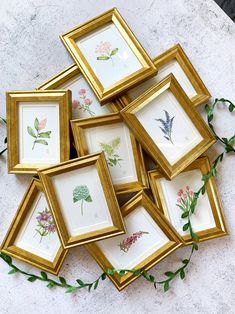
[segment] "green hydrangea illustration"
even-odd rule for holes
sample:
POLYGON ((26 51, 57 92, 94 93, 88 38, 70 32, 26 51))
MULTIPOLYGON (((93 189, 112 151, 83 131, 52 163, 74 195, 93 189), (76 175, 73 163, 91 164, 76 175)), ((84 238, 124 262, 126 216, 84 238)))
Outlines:
POLYGON ((80 185, 76 187, 75 188, 73 191, 73 202, 76 203, 76 202, 81 201, 81 213, 83 216, 83 203, 84 201, 88 202, 92 202, 92 198, 91 198, 89 190, 87 186, 85 185, 80 185))

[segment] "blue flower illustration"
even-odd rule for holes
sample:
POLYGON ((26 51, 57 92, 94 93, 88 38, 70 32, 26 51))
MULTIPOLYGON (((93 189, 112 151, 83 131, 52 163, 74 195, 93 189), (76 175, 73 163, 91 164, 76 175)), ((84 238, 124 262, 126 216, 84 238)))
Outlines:
POLYGON ((158 118, 160 119, 154 119, 162 124, 159 127, 163 133, 164 134, 164 138, 171 142, 174 146, 174 144, 172 140, 172 133, 173 121, 175 117, 174 115, 172 118, 171 118, 169 114, 166 110, 164 110, 165 114, 165 120, 158 118))

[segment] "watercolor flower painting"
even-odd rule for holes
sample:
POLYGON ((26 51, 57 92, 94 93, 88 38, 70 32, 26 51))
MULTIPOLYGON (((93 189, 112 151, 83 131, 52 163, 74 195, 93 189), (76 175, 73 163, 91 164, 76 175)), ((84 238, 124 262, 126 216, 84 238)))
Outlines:
POLYGON ((102 150, 105 154, 106 160, 109 166, 113 167, 117 165, 118 165, 121 167, 120 161, 123 161, 122 157, 121 159, 118 153, 117 155, 117 151, 119 147, 121 142, 121 138, 119 137, 115 137, 111 142, 107 143, 102 142, 100 143, 99 144, 102 150))
POLYGON ((47 236, 56 232, 56 228, 52 215, 50 211, 46 206, 45 209, 41 212, 39 212, 37 218, 36 216, 37 223, 37 227, 35 230, 36 232, 35 237, 38 233, 40 236, 40 244, 42 240, 42 238, 47 236))
POLYGON ((32 149, 33 151, 36 144, 48 145, 48 142, 44 139, 46 138, 50 138, 51 132, 52 131, 46 131, 40 132, 45 129, 47 123, 47 119, 46 118, 42 120, 39 122, 38 118, 35 118, 34 123, 34 130, 33 128, 29 126, 27 127, 27 131, 30 136, 34 138, 33 147, 32 145, 32 149))
POLYGON ((78 100, 76 99, 74 99, 72 103, 72 107, 74 110, 76 109, 80 110, 84 112, 87 112, 90 116, 94 116, 95 114, 95 112, 90 109, 90 107, 93 102, 91 99, 86 96, 86 89, 82 88, 78 91, 78 100))
POLYGON ((171 142, 174 145, 172 138, 172 131, 173 123, 175 116, 171 117, 170 117, 169 113, 165 110, 164 109, 165 115, 165 120, 161 119, 162 118, 156 119, 155 119, 156 121, 161 123, 161 127, 160 125, 159 127, 163 133, 164 134, 164 138, 171 142))
POLYGON ((119 249, 125 253, 127 253, 133 244, 144 235, 149 234, 149 232, 143 231, 139 231, 132 234, 132 235, 128 237, 124 240, 118 245, 121 248, 119 249))
POLYGON ((177 194, 177 201, 176 206, 177 206, 184 212, 188 212, 190 209, 190 207, 194 197, 194 193, 192 189, 188 185, 184 188, 186 189, 180 189, 177 194))
POLYGON ((114 65, 113 58, 118 52, 118 48, 112 48, 112 46, 110 42, 104 42, 102 41, 96 46, 95 53, 100 55, 97 58, 97 60, 102 61, 110 60, 112 61, 112 65, 114 65))
POLYGON ((75 188, 73 191, 73 203, 75 203, 79 201, 81 201, 80 207, 82 216, 83 216, 83 205, 84 201, 87 202, 91 202, 93 201, 90 195, 90 193, 88 187, 85 185, 80 185, 76 187, 75 188))

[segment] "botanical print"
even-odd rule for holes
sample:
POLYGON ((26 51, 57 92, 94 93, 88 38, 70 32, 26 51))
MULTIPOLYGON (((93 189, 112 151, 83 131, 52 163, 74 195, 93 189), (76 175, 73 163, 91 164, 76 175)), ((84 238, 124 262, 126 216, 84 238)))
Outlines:
POLYGON ((42 120, 39 122, 38 118, 35 118, 34 125, 36 131, 36 133, 32 127, 28 126, 27 129, 28 134, 34 138, 35 139, 33 143, 32 150, 34 149, 35 145, 35 144, 39 144, 48 145, 48 142, 44 139, 46 138, 50 138, 51 131, 41 132, 40 131, 46 128, 47 119, 46 118, 42 120))
POLYGON ((110 42, 105 42, 101 41, 100 44, 98 44, 95 50, 95 53, 99 54, 98 58, 97 56, 97 60, 103 60, 101 61, 110 60, 112 61, 112 65, 114 65, 113 59, 112 57, 117 54, 118 50, 118 48, 112 48, 112 46, 110 42))
POLYGON ((82 216, 83 214, 83 203, 84 201, 88 202, 92 202, 93 201, 90 195, 90 193, 88 187, 85 185, 81 185, 76 187, 75 188, 73 191, 73 202, 75 203, 81 200, 81 204, 80 206, 82 216))
POLYGON ((126 253, 128 252, 128 251, 134 243, 144 235, 147 234, 149 234, 149 232, 141 231, 139 231, 132 234, 132 235, 128 237, 124 240, 118 245, 120 248, 120 250, 126 253))
POLYGON ((114 138, 109 144, 100 142, 99 144, 101 148, 103 152, 104 151, 107 163, 108 163, 108 165, 112 167, 118 165, 121 167, 120 161, 124 160, 122 159, 121 159, 117 152, 116 152, 119 147, 121 140, 121 138, 119 137, 114 138))
POLYGON ((39 234, 41 238, 40 239, 40 243, 42 240, 42 238, 56 232, 56 228, 52 215, 50 211, 46 206, 44 210, 44 211, 37 213, 40 214, 36 217, 37 221, 37 227, 35 230, 36 232, 35 237, 37 233, 38 234, 39 234))
POLYGON ((95 112, 90 109, 90 105, 91 105, 93 101, 89 98, 87 98, 86 93, 86 89, 82 88, 78 91, 79 98, 78 100, 74 99, 72 103, 72 108, 74 109, 78 109, 84 111, 82 112, 87 112, 90 116, 94 116, 95 114, 95 112))
POLYGON ((171 142, 173 144, 174 144, 172 140, 172 133, 173 121, 175 117, 174 115, 172 118, 171 118, 169 114, 166 110, 164 110, 165 114, 165 120, 161 119, 155 119, 155 120, 160 122, 163 125, 159 127, 163 133, 164 134, 164 138, 171 142))
POLYGON ((186 186, 185 189, 180 189, 177 194, 178 198, 177 199, 177 203, 176 205, 184 212, 188 212, 190 209, 191 204, 194 196, 194 192, 191 190, 189 186, 186 186))

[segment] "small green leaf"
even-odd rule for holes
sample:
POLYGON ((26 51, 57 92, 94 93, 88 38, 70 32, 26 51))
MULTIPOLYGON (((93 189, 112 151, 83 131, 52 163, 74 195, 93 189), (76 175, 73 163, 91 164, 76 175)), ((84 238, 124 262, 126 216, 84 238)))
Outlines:
POLYGON ((154 282, 155 281, 155 277, 152 275, 150 275, 149 278, 151 282, 154 282))
POLYGON ((79 279, 76 280, 77 282, 80 286, 84 286, 85 285, 83 281, 79 279))
POLYGON ((48 278, 47 274, 46 273, 42 271, 41 273, 40 273, 42 278, 45 280, 49 279, 48 278))
POLYGON ((116 54, 118 52, 118 48, 114 48, 111 53, 110 55, 112 56, 116 54))
POLYGON ((92 199, 90 195, 84 200, 87 202, 92 202, 92 199))
POLYGON ((185 273, 183 269, 180 271, 180 278, 183 280, 185 277, 185 273))
POLYGON ((33 282, 37 280, 38 279, 34 276, 32 276, 27 279, 29 282, 33 282))
POLYGON ((213 119, 213 114, 212 114, 208 116, 208 122, 211 122, 213 119))
POLYGON ((181 262, 186 265, 189 263, 189 260, 187 259, 185 259, 181 262))
POLYGON ((185 218, 189 216, 189 212, 187 211, 188 212, 184 212, 181 216, 181 218, 185 218))
POLYGON ((64 277, 59 277, 59 282, 60 280, 61 284, 66 285, 67 283, 64 277))
POLYGON ((90 292, 92 287, 92 284, 89 284, 88 287, 88 292, 90 292))
POLYGON ((41 138, 50 138, 51 131, 46 131, 48 132, 42 132, 37 135, 41 138))
POLYGON ((35 118, 34 125, 35 129, 38 131, 39 130, 38 125, 39 127, 39 122, 38 118, 35 118))
POLYGON ((49 282, 47 285, 48 288, 50 289, 54 287, 56 285, 52 282, 49 282))
POLYGON ((5 124, 7 124, 7 120, 4 118, 0 117, 0 121, 1 121, 5 124))
POLYGON ((94 288, 95 291, 98 286, 99 282, 99 281, 98 279, 95 283, 93 288, 94 288))
POLYGON ((4 260, 8 265, 12 265, 12 258, 9 256, 1 252, 2 253, 0 253, 4 260))
POLYGON ((46 145, 48 145, 48 142, 45 140, 35 140, 35 143, 46 145))
POLYGON ((193 243, 192 246, 192 250, 196 250, 197 252, 198 248, 198 245, 195 243, 193 243))
POLYGON ((104 56, 101 56, 97 57, 97 60, 107 60, 111 58, 107 56, 102 55, 104 56))
POLYGON ((167 280, 164 284, 164 292, 167 292, 169 289, 170 288, 169 283, 167 280))
POLYGON ((17 273, 19 270, 14 268, 15 269, 10 270, 8 273, 9 275, 17 273))
POLYGON ((106 272, 108 275, 114 275, 115 271, 114 269, 107 269, 106 272))
POLYGON ((120 270, 119 273, 119 274, 122 278, 126 273, 125 270, 120 270))
POLYGON ((206 190, 205 185, 203 185, 201 189, 202 196, 203 195, 204 195, 206 190))
POLYGON ((104 280, 105 280, 107 276, 106 273, 104 273, 101 275, 101 279, 104 280))
POLYGON ((192 232, 191 231, 191 236, 194 241, 198 241, 199 239, 199 237, 196 233, 192 232))
POLYGON ((229 111, 232 112, 235 108, 235 106, 232 104, 230 104, 229 107, 229 111))
POLYGON ((33 129, 29 126, 27 128, 28 134, 35 138, 37 138, 37 137, 33 129))
POLYGON ((168 271, 164 273, 166 276, 171 278, 175 277, 175 273, 171 272, 172 271, 168 271))
POLYGON ((7 136, 4 140, 4 143, 7 144, 7 136))
POLYGON ((186 223, 183 227, 183 231, 187 231, 189 228, 190 224, 188 223, 186 223))

